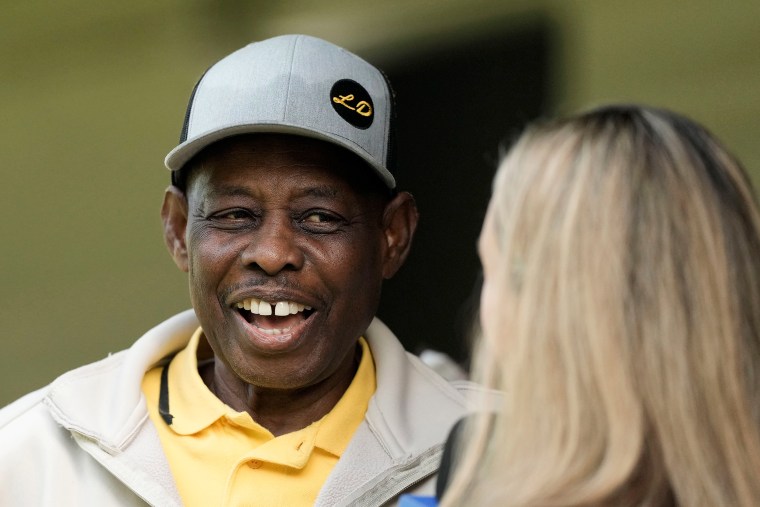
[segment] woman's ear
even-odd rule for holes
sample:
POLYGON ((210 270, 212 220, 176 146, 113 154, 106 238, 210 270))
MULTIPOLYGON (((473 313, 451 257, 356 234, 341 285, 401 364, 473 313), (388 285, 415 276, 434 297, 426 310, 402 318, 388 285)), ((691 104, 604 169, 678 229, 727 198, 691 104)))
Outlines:
POLYGON ((180 189, 174 186, 170 186, 166 189, 161 212, 161 216, 163 224, 165 243, 175 263, 182 271, 188 272, 189 267, 186 240, 186 231, 188 216, 188 205, 186 196, 180 189))
POLYGON ((383 276, 387 279, 393 277, 403 264, 408 256, 418 221, 419 216, 414 198, 409 192, 400 192, 386 205, 383 216, 383 226, 386 244, 385 257, 383 264, 383 276))

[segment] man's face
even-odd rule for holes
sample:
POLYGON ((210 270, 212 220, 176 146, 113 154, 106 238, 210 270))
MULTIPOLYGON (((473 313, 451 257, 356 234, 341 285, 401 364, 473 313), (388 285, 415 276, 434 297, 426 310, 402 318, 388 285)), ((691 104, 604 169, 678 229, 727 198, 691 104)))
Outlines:
POLYGON ((323 381, 353 361, 356 342, 373 317, 377 307, 383 278, 392 275, 401 264, 389 248, 386 201, 379 194, 362 190, 346 175, 369 169, 355 166, 339 149, 323 142, 292 136, 263 135, 238 138, 224 143, 208 156, 192 174, 186 196, 186 220, 183 244, 172 251, 179 266, 188 271, 191 299, 207 339, 224 368, 248 384, 271 389, 299 389, 323 381))

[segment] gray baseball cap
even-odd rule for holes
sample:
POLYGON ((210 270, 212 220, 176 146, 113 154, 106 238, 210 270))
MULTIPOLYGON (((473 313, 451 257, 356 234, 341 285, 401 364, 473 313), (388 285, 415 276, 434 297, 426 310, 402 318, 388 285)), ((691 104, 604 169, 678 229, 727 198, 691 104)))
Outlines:
POLYGON ((165 158, 166 167, 176 172, 204 148, 221 139, 244 133, 279 133, 299 135, 326 141, 351 151, 366 161, 389 188, 395 187, 392 165, 393 93, 383 73, 362 59, 344 49, 320 39, 304 35, 283 35, 248 45, 224 58, 209 68, 197 83, 190 98, 179 144, 165 158))

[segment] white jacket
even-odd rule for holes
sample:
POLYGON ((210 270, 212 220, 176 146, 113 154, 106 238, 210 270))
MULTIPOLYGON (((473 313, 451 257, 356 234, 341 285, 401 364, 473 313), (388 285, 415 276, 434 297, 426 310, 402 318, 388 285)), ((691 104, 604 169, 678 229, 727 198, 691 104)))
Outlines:
MULTIPOLYGON (((181 503, 155 428, 148 416, 141 388, 144 373, 186 345, 199 323, 190 309, 168 320, 149 331, 127 350, 64 374, 47 387, 26 396, 0 410, 0 505, 78 505, 140 505, 173 506, 181 503)), ((465 391, 470 390, 470 383, 450 384, 406 351, 387 327, 375 318, 365 334, 376 364, 377 390, 370 402, 364 419, 320 492, 315 505, 332 507, 342 505, 376 506, 394 504, 399 493, 431 494, 443 443, 450 428, 466 411, 465 391)))

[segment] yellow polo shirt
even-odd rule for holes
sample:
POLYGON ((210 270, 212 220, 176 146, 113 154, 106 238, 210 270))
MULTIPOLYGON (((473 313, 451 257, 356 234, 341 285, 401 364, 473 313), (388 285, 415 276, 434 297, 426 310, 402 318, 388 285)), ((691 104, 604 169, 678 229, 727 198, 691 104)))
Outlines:
POLYGON ((159 412, 162 367, 153 368, 144 376, 142 387, 147 403, 149 415, 158 430, 159 437, 184 505, 193 506, 229 505, 234 506, 278 506, 289 507, 313 505, 319 491, 363 419, 368 403, 376 388, 374 363, 367 342, 361 337, 362 357, 355 377, 344 395, 327 415, 303 429, 277 437, 253 420, 248 413, 235 411, 217 398, 204 384, 199 374, 196 353, 203 330, 197 329, 187 346, 172 359, 167 376, 169 411, 173 417, 171 426, 166 423, 159 412))

